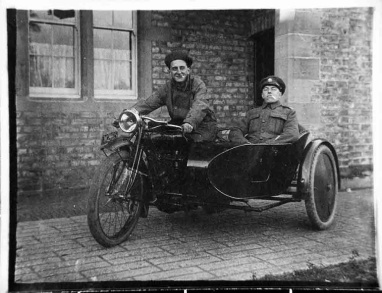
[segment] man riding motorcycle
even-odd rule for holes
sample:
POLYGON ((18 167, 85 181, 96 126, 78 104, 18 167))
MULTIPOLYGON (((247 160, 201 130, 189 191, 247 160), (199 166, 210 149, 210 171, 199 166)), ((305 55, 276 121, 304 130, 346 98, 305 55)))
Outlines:
POLYGON ((218 133, 217 121, 214 113, 209 105, 206 85, 199 77, 191 75, 190 68, 193 62, 192 58, 187 53, 180 51, 176 51, 169 54, 165 57, 165 65, 169 68, 172 80, 168 80, 165 84, 146 99, 138 101, 133 107, 142 115, 147 114, 162 106, 166 105, 171 119, 170 123, 182 126, 184 133, 188 133, 191 138, 196 142, 205 141, 213 141, 218 133))

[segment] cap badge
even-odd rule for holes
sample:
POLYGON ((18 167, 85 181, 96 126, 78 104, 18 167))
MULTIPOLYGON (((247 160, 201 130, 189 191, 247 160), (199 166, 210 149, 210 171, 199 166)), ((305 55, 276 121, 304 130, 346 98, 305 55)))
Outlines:
POLYGON ((267 81, 269 82, 272 82, 272 79, 270 78, 269 77, 267 81))

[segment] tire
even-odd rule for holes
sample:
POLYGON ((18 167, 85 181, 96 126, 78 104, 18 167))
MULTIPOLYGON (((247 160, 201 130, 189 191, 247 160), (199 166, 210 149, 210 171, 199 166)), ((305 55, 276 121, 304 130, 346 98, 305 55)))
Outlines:
POLYGON ((331 150, 325 145, 320 145, 314 152, 309 173, 308 184, 308 193, 305 201, 306 211, 312 225, 315 229, 322 230, 329 228, 332 224, 334 220, 337 205, 338 183, 338 177, 335 158, 331 150))
POLYGON ((132 176, 132 170, 128 168, 128 152, 123 153, 115 153, 104 159, 101 163, 99 171, 95 175, 89 192, 88 205, 88 225, 91 233, 97 242, 105 247, 110 247, 118 245, 127 240, 134 229, 140 216, 143 205, 144 181, 141 174, 138 172, 133 183, 129 185, 132 186, 126 192, 127 180, 132 176), (107 193, 108 189, 112 192, 107 193))

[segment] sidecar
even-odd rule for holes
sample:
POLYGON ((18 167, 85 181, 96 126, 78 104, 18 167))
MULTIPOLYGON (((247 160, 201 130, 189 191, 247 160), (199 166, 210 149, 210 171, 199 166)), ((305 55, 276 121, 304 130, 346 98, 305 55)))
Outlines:
POLYGON ((225 141, 210 143, 195 143, 191 145, 187 162, 188 189, 186 194, 198 194, 198 200, 207 212, 218 211, 225 208, 234 208, 258 212, 291 202, 305 201, 308 216, 313 226, 318 229, 326 229, 332 224, 336 209, 338 191, 340 187, 339 167, 337 155, 333 146, 325 139, 312 139, 310 133, 301 127, 299 140, 294 143, 274 144, 254 144, 236 145, 231 142, 225 141))
POLYGON ((147 217, 150 204, 162 212, 171 213, 179 211, 187 211, 201 207, 208 213, 220 212, 225 209, 236 209, 246 211, 261 212, 288 203, 304 201, 308 216, 315 229, 326 229, 333 223, 337 204, 337 194, 340 187, 339 167, 337 155, 333 146, 326 139, 314 138, 301 126, 299 139, 295 143, 261 144, 252 144, 238 145, 223 139, 212 142, 195 142, 184 134, 180 126, 170 124, 126 110, 120 115, 119 126, 127 135, 109 134, 103 137, 101 148, 106 155, 94 177, 89 191, 88 208, 88 223, 90 231, 94 237, 102 246, 109 247, 120 244, 127 239, 137 224, 139 217, 147 217))

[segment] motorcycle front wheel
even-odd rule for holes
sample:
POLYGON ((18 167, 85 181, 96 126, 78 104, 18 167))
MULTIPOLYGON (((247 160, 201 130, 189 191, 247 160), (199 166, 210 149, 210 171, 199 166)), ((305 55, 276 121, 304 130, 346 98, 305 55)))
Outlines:
POLYGON ((118 245, 127 240, 134 229, 140 216, 143 205, 144 182, 142 175, 129 167, 129 156, 127 152, 115 153, 104 159, 94 177, 90 188, 88 202, 88 225, 91 233, 97 242, 105 247, 110 247, 118 245))

